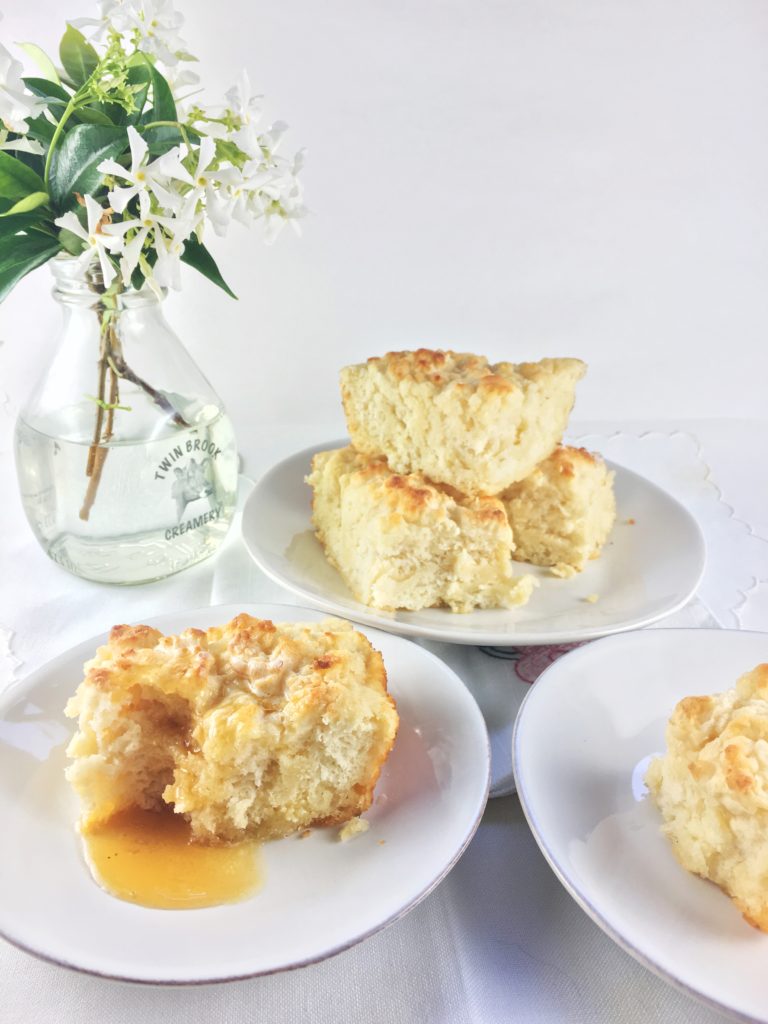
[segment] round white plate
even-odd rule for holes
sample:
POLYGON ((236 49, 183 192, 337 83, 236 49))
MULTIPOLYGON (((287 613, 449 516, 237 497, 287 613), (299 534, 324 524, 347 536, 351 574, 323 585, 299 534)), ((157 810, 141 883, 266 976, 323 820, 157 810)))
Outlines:
MULTIPOLYGON (((74 826, 78 808, 64 777, 64 748, 75 726, 63 716, 63 707, 82 677, 82 664, 106 638, 96 637, 62 655, 4 694, 0 706, 0 816, 4 835, 0 848, 0 934, 27 951, 65 966, 118 979, 166 984, 218 981, 265 974, 318 961, 347 948, 400 917, 431 891, 459 858, 476 829, 487 798, 489 761, 487 733, 480 711, 459 678, 438 659, 413 643, 373 630, 363 630, 383 656, 400 717, 399 734, 376 789, 367 832, 344 844, 338 840, 338 829, 317 829, 306 839, 291 838, 264 845, 265 881, 260 893, 241 903, 198 910, 163 911, 121 902, 102 891, 90 876, 74 826)), ((238 605, 175 613, 150 622, 165 632, 223 623, 241 611, 277 621, 318 621, 323 614, 285 605, 238 605)))
POLYGON ((515 609, 479 610, 462 615, 437 607, 416 612, 390 612, 375 610, 356 601, 338 572, 327 561, 311 525, 311 489, 303 482, 315 452, 344 446, 344 439, 302 451, 273 466, 257 483, 243 510, 243 538, 254 560, 267 575, 297 595, 328 611, 390 632, 462 644, 516 646, 574 642, 645 626, 675 612, 689 600, 702 578, 705 560, 704 540, 696 522, 681 504, 654 484, 628 470, 612 465, 616 473, 617 522, 600 559, 591 562, 580 575, 567 580, 553 578, 547 570, 517 562, 519 572, 539 576, 540 584, 525 607, 515 609), (584 599, 594 593, 600 598, 594 605, 584 599))
POLYGON ((546 859, 570 894, 609 936, 647 967, 690 994, 750 1021, 768 1022, 768 935, 751 928, 721 889, 685 871, 676 861, 669 843, 660 831, 661 817, 646 794, 643 778, 650 757, 665 750, 664 728, 675 704, 686 695, 707 694, 731 688, 741 674, 768 660, 768 634, 724 630, 662 629, 607 638, 569 653, 544 672, 531 689, 519 713, 512 746, 517 788, 525 814, 546 859))

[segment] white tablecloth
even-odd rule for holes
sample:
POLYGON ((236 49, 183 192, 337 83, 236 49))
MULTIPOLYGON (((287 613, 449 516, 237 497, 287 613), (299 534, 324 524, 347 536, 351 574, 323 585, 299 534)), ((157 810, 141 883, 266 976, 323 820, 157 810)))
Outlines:
MULTIPOLYGON (((623 1024, 685 1021, 707 1023, 724 1019, 654 977, 615 946, 566 895, 540 854, 513 795, 491 801, 478 833, 461 861, 435 892, 400 922, 332 960, 285 975, 196 989, 154 989, 101 981, 41 963, 5 944, 0 944, 0 1019, 5 1024, 64 1024, 97 1021, 104 1024, 181 1020, 291 1022, 311 1018, 316 1021, 467 1022, 619 1022, 623 1024)), ((177 577, 154 585, 128 590, 95 586, 73 578, 45 559, 31 539, 16 500, 6 433, 0 441, 0 480, 8 497, 2 544, 5 583, 0 598, 0 623, 9 651, 0 646, 0 673, 20 675, 82 639, 107 629, 116 619, 137 620, 172 609, 236 601, 293 601, 244 558, 235 535, 218 558, 177 577)), ((679 448, 677 486, 666 484, 707 520, 720 554, 711 561, 700 602, 686 613, 727 626, 754 625, 765 610, 766 544, 753 534, 768 534, 768 502, 755 503, 753 467, 768 438, 768 424, 706 423, 655 426, 679 448), (712 478, 723 481, 723 503, 706 469, 713 463, 712 478)), ((299 427, 246 446, 246 469, 253 477, 275 459, 324 435, 317 427, 299 427)), ((508 671, 511 695, 526 688, 506 664, 464 649, 457 658, 485 658, 490 672, 508 671)), ((659 443, 624 440, 628 464, 659 443)), ((588 427, 611 445, 611 424, 588 427)), ((638 438, 646 431, 639 424, 632 434, 638 438)))

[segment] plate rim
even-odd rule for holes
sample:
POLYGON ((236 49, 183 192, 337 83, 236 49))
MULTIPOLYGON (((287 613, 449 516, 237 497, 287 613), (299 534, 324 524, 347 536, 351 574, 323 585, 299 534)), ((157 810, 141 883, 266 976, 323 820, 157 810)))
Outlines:
MULTIPOLYGON (((99 970, 56 957, 47 952, 32 948, 8 933, 0 922, 0 937, 16 948, 44 962, 90 976, 135 985, 177 988, 236 982, 297 970, 324 961, 348 950, 397 922, 427 898, 453 869, 463 855, 478 829, 488 803, 491 780, 491 752, 489 735, 482 713, 474 697, 457 672, 435 654, 406 637, 388 634, 387 636, 411 645, 455 679, 459 690, 467 699, 480 727, 480 735, 484 740, 484 784, 478 808, 459 845, 448 862, 426 886, 383 921, 321 953, 275 967, 244 973, 180 979, 139 977, 99 970)), ((92 651, 108 634, 101 633, 61 651, 31 672, 4 689, 0 695, 0 721, 4 716, 7 706, 21 692, 34 690, 38 679, 53 669, 56 662, 85 648, 92 651)), ((225 604, 204 606, 145 617, 141 624, 153 625, 161 630, 163 620, 234 608, 251 615, 248 609, 284 608, 289 611, 309 612, 312 616, 326 616, 322 609, 276 602, 232 602, 225 604)), ((375 632, 387 632, 367 626, 375 632)))
POLYGON ((699 589, 707 567, 707 545, 701 526, 686 506, 666 490, 643 475, 610 460, 605 460, 609 467, 631 477, 675 506, 693 528, 697 544, 700 564, 696 578, 683 597, 661 611, 635 618, 628 622, 608 627, 607 631, 599 628, 542 635, 523 633, 518 636, 491 632, 471 636, 395 620, 390 622, 381 618, 384 613, 355 602, 363 610, 349 609, 340 610, 333 600, 311 594, 271 565, 270 561, 261 554, 257 540, 246 531, 250 508, 254 506, 265 483, 287 464, 301 457, 309 460, 318 452, 345 446, 350 443, 348 437, 310 446, 292 453, 274 463, 258 477, 242 508, 241 529, 242 539, 247 551, 259 569, 274 582, 326 612, 348 618, 352 621, 398 635, 469 646, 525 647, 590 641, 641 629, 660 621, 678 611, 687 604, 699 589))
MULTIPOLYGON (((623 642, 629 634, 643 635, 645 630, 632 630, 599 638, 581 647, 568 652, 542 672, 523 699, 514 724, 512 739, 512 764, 516 790, 526 822, 540 851, 553 873, 571 898, 614 943, 654 975, 708 1008, 724 1013, 743 1024, 767 1024, 768 1014, 760 1018, 736 1009, 694 988, 639 948, 622 935, 571 881, 539 829, 535 815, 528 801, 525 782, 521 783, 522 773, 519 767, 519 743, 520 727, 527 704, 532 700, 536 688, 544 678, 558 668, 562 662, 574 655, 583 655, 595 644, 623 642)), ((657 631, 660 635, 691 634, 705 633, 719 635, 726 633, 766 637, 768 641, 768 633, 757 630, 727 629, 711 627, 673 627, 657 631)))

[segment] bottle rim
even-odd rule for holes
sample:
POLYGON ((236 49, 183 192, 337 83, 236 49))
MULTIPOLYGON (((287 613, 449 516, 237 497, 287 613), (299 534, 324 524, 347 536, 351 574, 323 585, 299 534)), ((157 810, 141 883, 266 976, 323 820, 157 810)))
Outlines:
MULTIPOLYGON (((60 252, 49 261, 54 280, 53 296, 59 301, 72 304, 83 304, 92 305, 103 302, 103 297, 106 291, 100 264, 98 258, 94 257, 88 262, 83 262, 82 258, 60 252)), ((118 290, 114 293, 118 306, 158 305, 167 294, 167 289, 159 289, 160 295, 147 285, 139 289, 123 286, 121 279, 117 278, 118 290)))

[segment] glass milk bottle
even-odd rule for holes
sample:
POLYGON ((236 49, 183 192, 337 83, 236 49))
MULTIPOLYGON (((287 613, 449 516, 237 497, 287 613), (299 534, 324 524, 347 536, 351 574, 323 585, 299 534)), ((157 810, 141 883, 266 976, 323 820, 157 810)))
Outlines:
POLYGON ((63 310, 63 327, 56 353, 17 418, 15 455, 22 502, 33 532, 48 556, 73 574, 100 582, 122 584, 150 582, 180 571, 211 555, 225 538, 236 507, 238 459, 233 429, 220 400, 164 319, 160 298, 146 286, 141 291, 104 289, 97 265, 79 270, 74 259, 62 256, 51 261, 55 280, 54 296, 63 310))

